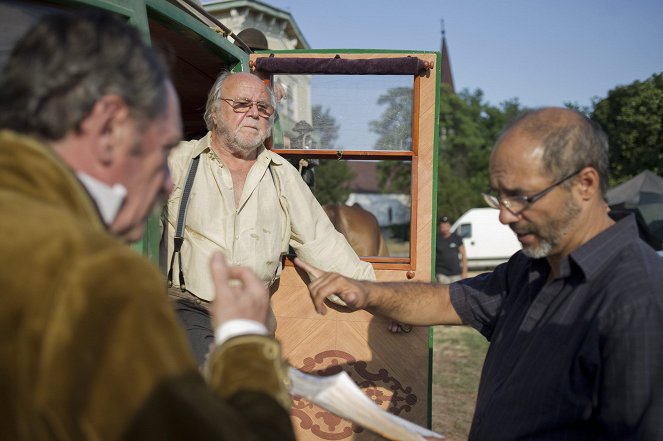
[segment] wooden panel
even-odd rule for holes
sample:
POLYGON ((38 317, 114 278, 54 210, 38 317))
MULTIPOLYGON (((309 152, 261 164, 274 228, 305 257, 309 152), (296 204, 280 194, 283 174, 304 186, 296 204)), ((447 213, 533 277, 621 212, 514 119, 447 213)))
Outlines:
MULTIPOLYGON (((410 334, 392 334, 387 329, 387 320, 362 311, 351 312, 341 307, 329 306, 327 314, 322 316, 315 312, 307 289, 302 277, 292 265, 285 265, 278 288, 271 299, 277 322, 276 336, 282 343, 284 356, 290 364, 305 371, 322 375, 345 370, 353 379, 377 404, 395 414, 421 425, 426 426, 429 406, 429 361, 428 328, 415 328, 410 334)), ((399 262, 382 262, 373 264, 379 281, 431 281, 431 245, 435 223, 432 219, 435 157, 434 153, 437 122, 435 111, 437 95, 437 71, 434 67, 428 75, 419 77, 417 83, 415 133, 417 144, 413 161, 414 166, 412 196, 411 262, 407 263, 399 262)), ((293 399, 292 420, 299 440, 377 440, 382 438, 337 417, 301 399, 293 399)), ((401 57, 404 53, 355 53, 341 55, 346 58, 401 57)), ((410 53, 433 64, 436 60, 436 53, 410 53)), ((306 54, 296 53, 297 57, 332 57, 336 54, 306 54)), ((274 56, 289 56, 286 52, 274 56)), ((379 157, 380 152, 370 152, 379 157)))
MULTIPOLYGON (((282 343, 284 356, 291 365, 304 371, 321 375, 336 373, 342 369, 381 407, 421 425, 426 425, 428 399, 428 328, 415 328, 410 334, 392 334, 387 329, 387 320, 373 316, 365 311, 346 312, 345 308, 330 306, 326 315, 322 316, 315 312, 304 282, 292 267, 287 267, 284 271, 278 292, 271 298, 277 322, 276 336, 282 343)), ((293 398, 292 419, 299 440, 377 440, 381 438, 301 399, 293 398)))

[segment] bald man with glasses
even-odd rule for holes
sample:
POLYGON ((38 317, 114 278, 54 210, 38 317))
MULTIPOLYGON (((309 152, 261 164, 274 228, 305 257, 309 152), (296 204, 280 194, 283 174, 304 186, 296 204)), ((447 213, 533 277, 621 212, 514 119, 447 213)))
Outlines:
POLYGON ((483 195, 489 205, 499 210, 500 221, 514 231, 523 249, 491 272, 447 285, 415 283, 378 283, 353 281, 337 274, 322 271, 297 258, 294 262, 311 275, 310 293, 318 313, 325 313, 324 297, 337 293, 349 306, 415 325, 464 324, 474 327, 490 341, 480 383, 469 440, 662 440, 663 432, 663 260, 639 238, 636 223, 632 217, 616 223, 609 217, 605 195, 608 183, 608 141, 600 127, 580 113, 568 109, 546 108, 527 112, 508 125, 497 141, 490 158, 490 192, 483 195))
MULTIPOLYGON (((264 143, 271 133, 275 116, 275 96, 260 78, 249 73, 222 73, 209 92, 204 118, 209 133, 203 138, 182 143, 173 150, 168 159, 174 185, 162 217, 164 232, 161 247, 162 264, 168 274, 169 292, 199 364, 203 364, 210 346, 214 341, 208 307, 215 294, 209 273, 209 260, 215 251, 221 251, 232 265, 240 265, 252 268, 266 286, 273 287, 280 275, 282 258, 291 246, 297 255, 319 267, 359 279, 376 279, 372 266, 360 260, 343 235, 337 232, 295 167, 279 155, 265 148, 264 143)), ((246 331, 264 333, 274 332, 275 322, 272 315, 270 329, 266 329, 258 323, 245 323, 246 331)), ((244 327, 236 332, 244 332, 244 327)))

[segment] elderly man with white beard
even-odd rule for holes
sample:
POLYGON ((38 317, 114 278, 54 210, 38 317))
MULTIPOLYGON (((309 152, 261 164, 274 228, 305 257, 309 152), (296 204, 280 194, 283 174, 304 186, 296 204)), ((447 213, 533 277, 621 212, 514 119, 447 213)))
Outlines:
POLYGON ((318 313, 325 313, 324 298, 335 293, 353 308, 362 309, 413 325, 466 324, 476 329, 490 341, 481 378, 469 440, 663 440, 663 261, 640 237, 633 217, 615 223, 609 216, 605 195, 608 184, 608 141, 600 127, 580 113, 568 109, 546 108, 527 112, 512 122, 498 139, 490 159, 490 183, 493 190, 483 195, 488 205, 500 211, 500 221, 511 227, 524 248, 494 271, 447 285, 416 283, 378 283, 353 281, 337 274, 322 271, 296 258, 295 263, 312 275, 309 290, 318 313))
MULTIPOLYGON (((252 268, 266 285, 274 288, 281 272, 282 257, 291 246, 297 255, 319 267, 355 278, 375 280, 372 264, 360 260, 343 235, 336 230, 296 168, 281 156, 265 148, 264 143, 271 132, 275 116, 275 96, 259 77, 249 73, 226 73, 219 76, 209 93, 204 117, 209 132, 202 139, 183 142, 174 149, 168 159, 174 185, 163 216, 164 234, 161 246, 162 263, 167 272, 171 287, 169 292, 197 359, 201 366, 214 339, 208 308, 215 295, 208 268, 210 256, 220 250, 232 264, 252 268)), ((270 329, 263 329, 256 323, 245 323, 248 329, 257 332, 275 332, 275 322, 272 315, 270 329)))

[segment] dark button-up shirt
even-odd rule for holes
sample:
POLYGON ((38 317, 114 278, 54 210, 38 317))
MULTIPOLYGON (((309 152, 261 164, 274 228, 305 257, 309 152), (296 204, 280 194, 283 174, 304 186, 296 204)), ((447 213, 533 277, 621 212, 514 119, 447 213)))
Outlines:
POLYGON ((632 218, 627 218, 598 235, 562 260, 560 276, 546 283, 551 270, 545 259, 530 259, 520 252, 492 272, 450 285, 452 304, 464 322, 478 330, 491 342, 483 368, 470 440, 633 440, 663 440, 663 259, 638 238, 636 225, 632 218))

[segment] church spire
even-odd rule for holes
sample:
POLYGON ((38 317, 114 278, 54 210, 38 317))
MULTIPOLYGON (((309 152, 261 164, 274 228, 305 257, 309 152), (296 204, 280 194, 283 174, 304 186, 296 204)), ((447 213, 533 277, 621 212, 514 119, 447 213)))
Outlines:
POLYGON ((453 78, 451 69, 449 53, 446 42, 444 21, 442 18, 441 23, 441 84, 447 84, 452 92, 455 93, 453 78))

